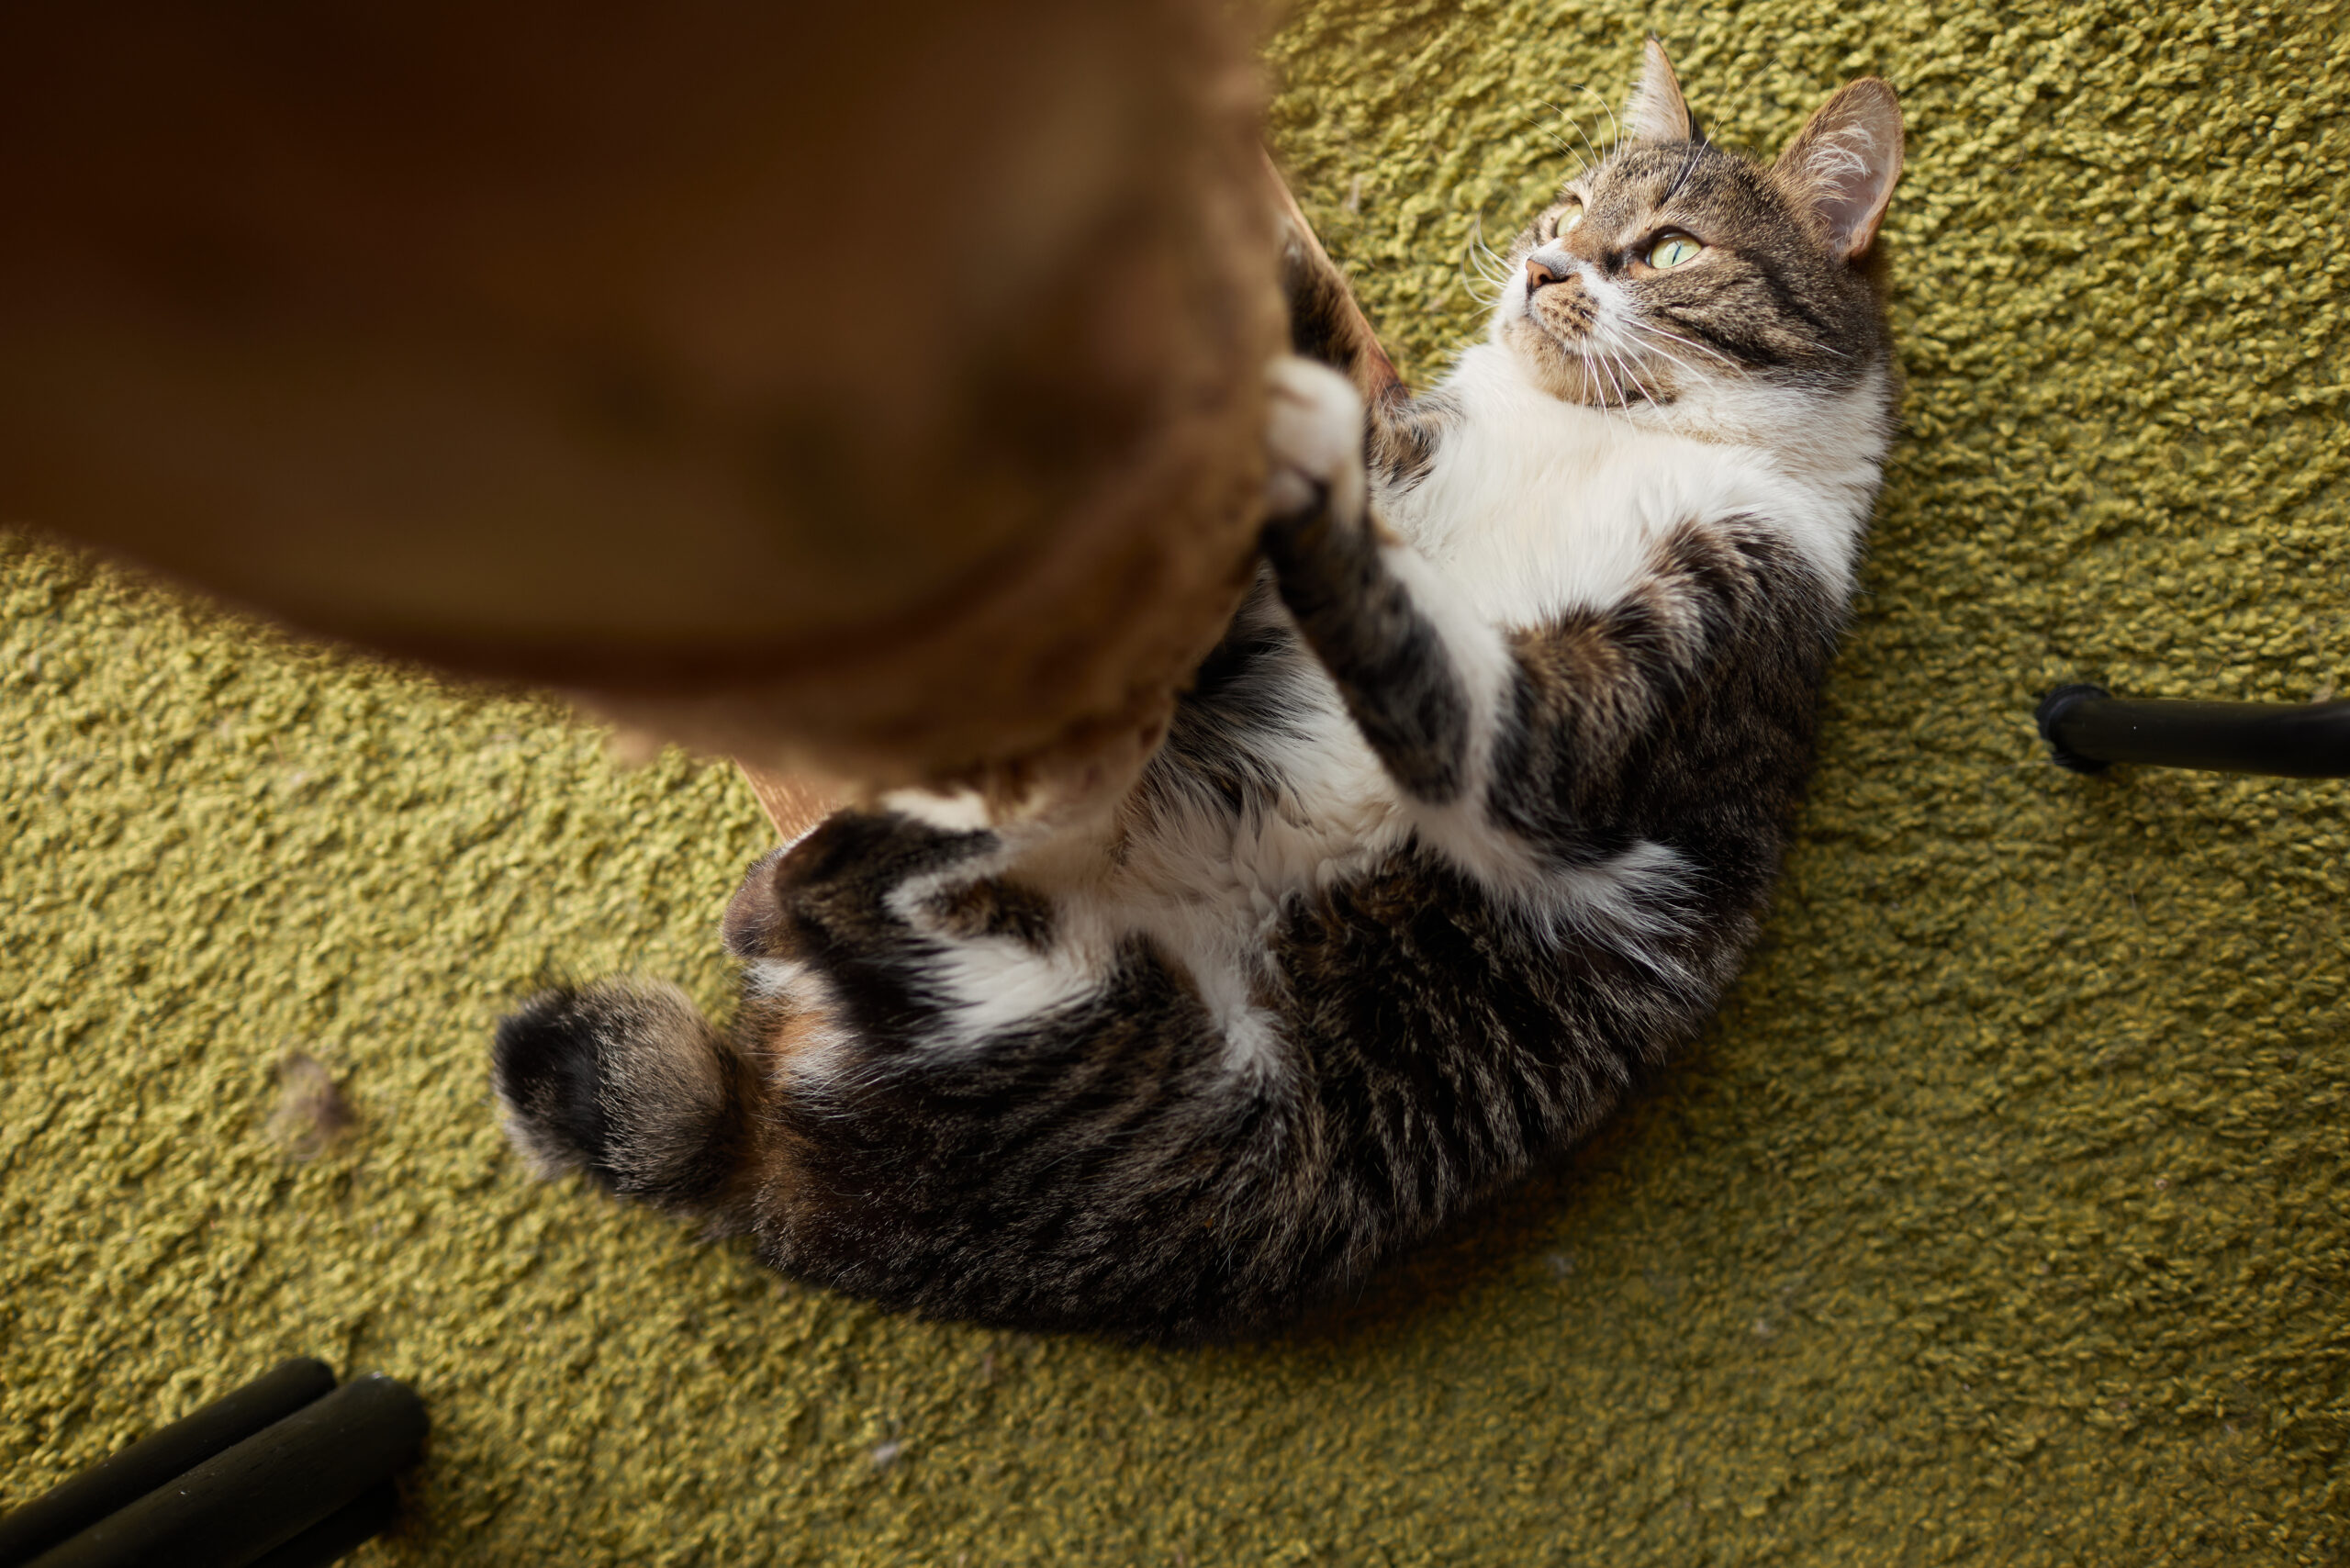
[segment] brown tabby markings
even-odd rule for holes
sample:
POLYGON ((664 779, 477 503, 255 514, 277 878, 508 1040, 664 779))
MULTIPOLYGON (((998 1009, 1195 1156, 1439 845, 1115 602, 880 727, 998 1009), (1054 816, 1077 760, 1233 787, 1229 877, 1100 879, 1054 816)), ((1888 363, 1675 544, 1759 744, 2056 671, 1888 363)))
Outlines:
POLYGON ((1055 932, 1054 908, 1049 897, 999 878, 950 887, 934 894, 926 906, 935 929, 943 935, 964 938, 1007 937, 1040 953, 1050 948, 1055 932))

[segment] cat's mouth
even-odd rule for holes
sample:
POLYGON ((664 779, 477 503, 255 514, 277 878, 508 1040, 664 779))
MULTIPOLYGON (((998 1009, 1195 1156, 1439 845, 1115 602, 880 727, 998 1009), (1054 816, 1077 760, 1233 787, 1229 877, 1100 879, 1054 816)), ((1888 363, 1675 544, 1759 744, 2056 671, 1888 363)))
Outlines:
POLYGON ((1558 398, 1598 409, 1631 409, 1672 404, 1678 391, 1653 359, 1611 342, 1593 310, 1533 310, 1529 308, 1520 319, 1518 353, 1531 362, 1539 381, 1558 398))

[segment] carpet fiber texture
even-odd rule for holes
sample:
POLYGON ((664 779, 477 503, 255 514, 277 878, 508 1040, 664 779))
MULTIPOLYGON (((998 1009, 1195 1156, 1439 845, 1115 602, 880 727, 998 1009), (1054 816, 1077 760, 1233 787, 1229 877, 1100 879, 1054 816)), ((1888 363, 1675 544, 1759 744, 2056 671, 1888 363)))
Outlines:
POLYGON ((1910 162, 1889 220, 1907 420, 1827 721, 1824 760, 1763 952, 1703 1046, 1589 1147, 1308 1327, 1264 1346, 1175 1355, 913 1323, 767 1276, 738 1247, 526 1173, 496 1130, 484 1065, 494 1017, 544 971, 653 970, 726 1005, 716 916, 766 827, 730 769, 670 757, 630 772, 555 712, 319 655, 39 544, 0 550, 0 1502, 16 1502, 292 1352, 410 1380, 436 1421, 400 1534, 354 1559, 366 1564, 1576 1563, 2310 1563, 2350 1561, 2350 785, 2132 771, 2089 780, 2046 765, 2028 718, 2038 691, 2083 677, 2131 694, 2305 700, 2350 688, 2350 437, 2343 430, 2350 267, 2350 31, 2340 6, 1924 5, 1918 0, 1750 0, 1718 7, 1305 5, 1271 41, 1272 139, 1307 208, 1418 381, 1477 330, 1472 236, 1511 233, 1606 126, 1648 28, 1662 32, 1718 140, 1774 150, 1841 81, 1881 73, 1904 95, 1910 162), (338 1084, 343 1117, 317 1115, 320 1076, 338 1084))

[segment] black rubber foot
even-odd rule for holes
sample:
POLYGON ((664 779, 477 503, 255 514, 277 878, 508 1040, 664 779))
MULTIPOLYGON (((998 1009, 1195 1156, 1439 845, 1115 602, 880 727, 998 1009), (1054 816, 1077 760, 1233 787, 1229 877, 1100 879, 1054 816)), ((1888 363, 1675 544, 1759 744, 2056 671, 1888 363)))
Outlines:
POLYGON ((2110 763, 2076 754, 2058 738, 2058 725, 2070 710, 2083 701, 2110 699, 2110 693, 2097 685, 2076 683, 2054 688, 2042 698, 2033 713, 2041 737, 2050 745, 2053 761, 2060 766, 2083 774, 2098 775, 2108 772, 2110 763))

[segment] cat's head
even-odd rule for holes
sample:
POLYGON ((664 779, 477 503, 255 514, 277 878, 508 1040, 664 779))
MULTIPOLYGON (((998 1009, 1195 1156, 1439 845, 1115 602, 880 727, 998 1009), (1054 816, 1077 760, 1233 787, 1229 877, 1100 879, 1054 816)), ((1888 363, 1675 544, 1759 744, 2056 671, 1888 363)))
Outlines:
POLYGON ((1574 178, 1515 241, 1491 335, 1523 363, 1538 385, 1568 400, 1676 424, 1755 405, 1757 394, 1839 392, 1882 382, 1889 355, 1881 300, 1866 260, 1901 167, 1902 129, 1896 94, 1882 79, 1856 80, 1831 95, 1769 166, 1714 146, 1696 126, 1663 48, 1651 38, 1614 149, 1574 178))

